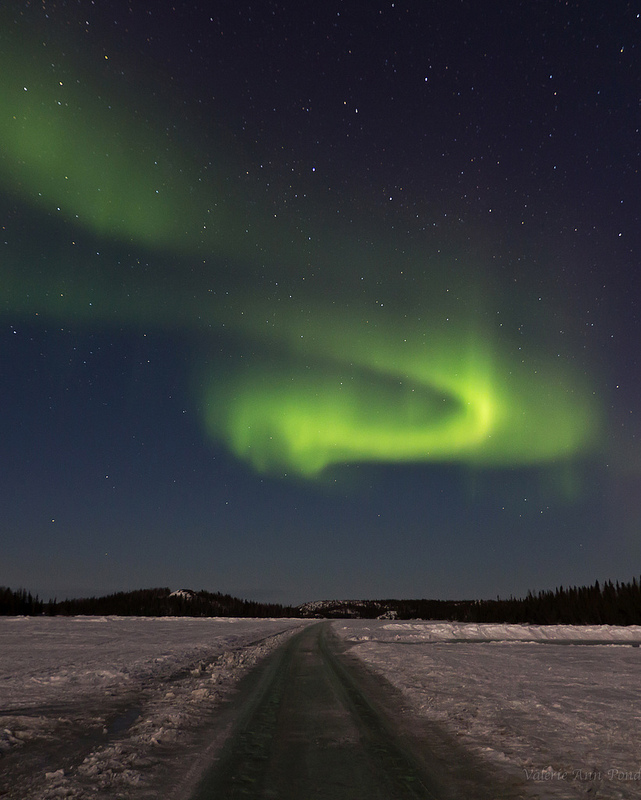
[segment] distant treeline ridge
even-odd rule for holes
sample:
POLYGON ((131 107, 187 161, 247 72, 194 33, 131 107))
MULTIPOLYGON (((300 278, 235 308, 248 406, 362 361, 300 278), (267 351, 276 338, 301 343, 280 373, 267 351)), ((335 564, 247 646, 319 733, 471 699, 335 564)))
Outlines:
POLYGON ((381 601, 381 606, 386 607, 399 619, 434 619, 475 623, 552 624, 595 625, 601 624, 620 625, 641 625, 641 581, 634 579, 628 583, 597 582, 589 587, 559 587, 555 590, 541 591, 537 593, 529 592, 525 598, 465 601, 413 600, 397 600, 381 601))
POLYGON ((186 590, 171 592, 168 587, 116 593, 105 597, 43 601, 26 590, 0 587, 0 615, 77 615, 266 617, 375 618, 381 616, 400 619, 430 619, 484 623, 587 624, 641 625, 641 582, 635 578, 629 583, 596 582, 588 587, 563 587, 537 593, 529 592, 525 598, 449 601, 424 599, 408 600, 327 601, 294 607, 243 600, 225 594, 186 590))
POLYGON ((203 591, 195 592, 188 590, 173 592, 167 587, 121 592, 101 597, 44 601, 23 589, 14 591, 0 586, 0 615, 61 615, 65 616, 86 615, 106 616, 110 615, 127 616, 212 616, 235 617, 275 617, 296 616, 295 610, 278 604, 269 604, 242 600, 226 594, 203 591))

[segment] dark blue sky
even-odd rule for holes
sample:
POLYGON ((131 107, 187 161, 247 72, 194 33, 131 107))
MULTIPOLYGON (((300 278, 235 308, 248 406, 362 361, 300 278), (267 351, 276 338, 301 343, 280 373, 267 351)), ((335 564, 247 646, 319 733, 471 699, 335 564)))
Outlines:
POLYGON ((489 597, 639 575, 641 550, 639 315, 641 112, 638 11, 630 2, 543 3, 394 2, 8 3, 1 16, 6 89, 0 96, 0 544, 0 584, 60 598, 161 585, 227 592, 254 599, 295 603, 328 597, 489 597))

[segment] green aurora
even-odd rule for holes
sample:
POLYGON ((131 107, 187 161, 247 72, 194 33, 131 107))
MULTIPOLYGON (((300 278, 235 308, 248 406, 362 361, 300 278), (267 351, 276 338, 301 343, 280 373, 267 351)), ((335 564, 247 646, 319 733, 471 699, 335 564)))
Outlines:
POLYGON ((599 402, 584 376, 543 351, 525 356, 488 321, 493 295, 470 277, 474 272, 421 253, 419 246, 401 253, 382 240, 366 247, 353 233, 322 233, 283 219, 231 180, 232 170, 210 164, 169 136, 160 113, 133 111, 86 78, 76 79, 67 59, 42 46, 16 47, 5 39, 0 65, 4 77, 0 91, 0 174, 5 191, 41 214, 44 224, 69 232, 52 262, 44 268, 26 262, 26 253, 5 255, 1 267, 6 314, 21 314, 28 320, 53 318, 88 325, 148 326, 226 336, 245 353, 223 369, 201 365, 195 385, 208 433, 259 472, 317 478, 330 466, 362 462, 445 462, 506 467, 564 462, 587 452, 598 443, 600 430, 599 402), (117 263, 98 271, 82 254, 83 241, 102 241, 105 250, 137 251, 151 267, 145 270, 117 263))

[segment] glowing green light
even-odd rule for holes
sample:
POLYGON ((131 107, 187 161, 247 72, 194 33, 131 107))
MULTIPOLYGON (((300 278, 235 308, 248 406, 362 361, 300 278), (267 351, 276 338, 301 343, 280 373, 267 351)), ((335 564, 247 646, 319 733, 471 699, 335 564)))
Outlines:
POLYGON ((104 324, 150 324, 166 328, 233 333, 262 353, 233 372, 204 374, 201 401, 209 434, 259 471, 318 477, 328 466, 356 462, 451 462, 508 466, 561 462, 587 451, 598 439, 599 417, 596 400, 582 378, 540 354, 525 359, 481 322, 486 298, 478 287, 468 289, 465 299, 437 289, 438 275, 452 269, 439 261, 431 265, 417 252, 401 255, 385 240, 363 247, 357 237, 294 234, 267 209, 255 206, 228 182, 213 178, 147 114, 112 105, 95 89, 88 91, 79 78, 68 78, 52 65, 50 51, 34 45, 29 50, 5 40, 0 51, 0 177, 14 194, 75 230, 87 230, 107 242, 141 246, 151 262, 160 249, 183 257, 161 274, 111 262, 100 275, 76 263, 68 248, 57 269, 36 270, 31 264, 12 259, 9 246, 0 265, 5 309, 17 313, 104 324), (395 310, 366 312, 363 292, 354 275, 378 275, 398 302, 395 310), (327 281, 324 290, 282 292, 280 277, 299 287, 312 260, 327 281), (232 294, 217 290, 222 255, 240 265, 232 294), (255 273, 269 274, 270 293, 256 288, 255 273), (405 273, 423 276, 416 283, 406 282, 405 273), (216 266, 203 267, 204 259, 214 257, 216 266), (407 271, 395 265, 401 257, 407 271))
POLYGON ((68 49, 30 38, 29 30, 10 37, 13 25, 0 16, 0 176, 4 185, 30 205, 101 236, 176 253, 217 253, 228 255, 250 251, 247 228, 260 228, 259 221, 243 215, 221 167, 226 161, 225 153, 218 153, 218 162, 176 142, 175 126, 164 123, 159 108, 152 108, 141 94, 129 103, 124 93, 128 84, 110 85, 93 62, 83 68, 76 68, 68 49))
POLYGON ((283 357, 278 365, 254 364, 222 383, 210 382, 205 393, 208 426, 214 436, 225 441, 234 453, 262 472, 292 472, 308 477, 316 476, 329 466, 352 462, 456 462, 472 464, 517 465, 544 463, 566 459, 593 445, 597 428, 596 404, 587 399, 576 377, 539 363, 536 374, 530 374, 492 343, 462 329, 422 336, 419 330, 412 331, 413 337, 399 336, 398 327, 369 329, 362 323, 339 323, 325 310, 317 330, 308 322, 309 337, 289 338, 287 324, 278 331, 289 345, 290 361, 283 357))

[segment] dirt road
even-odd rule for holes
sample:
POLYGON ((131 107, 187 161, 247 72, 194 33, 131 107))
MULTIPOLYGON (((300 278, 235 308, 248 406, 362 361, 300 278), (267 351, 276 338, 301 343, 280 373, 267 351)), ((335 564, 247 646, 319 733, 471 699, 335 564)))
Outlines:
POLYGON ((524 798, 528 796, 521 776, 491 773, 442 730, 412 715, 393 688, 364 667, 332 632, 328 622, 307 627, 274 653, 255 675, 249 689, 241 693, 236 725, 215 763, 203 777, 191 800, 226 800, 262 798, 285 800, 429 800, 524 798))

